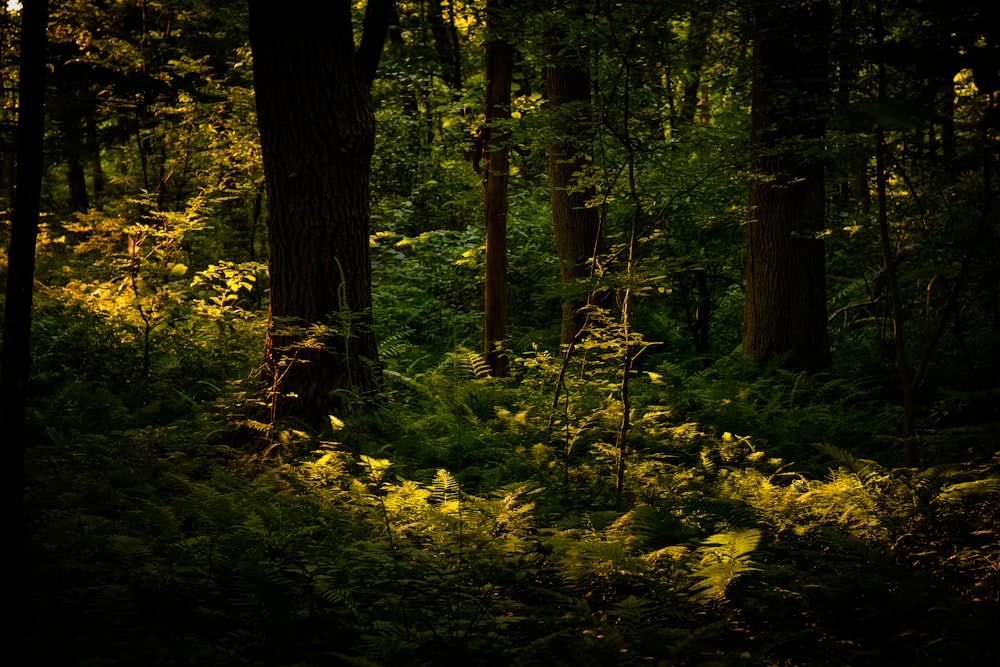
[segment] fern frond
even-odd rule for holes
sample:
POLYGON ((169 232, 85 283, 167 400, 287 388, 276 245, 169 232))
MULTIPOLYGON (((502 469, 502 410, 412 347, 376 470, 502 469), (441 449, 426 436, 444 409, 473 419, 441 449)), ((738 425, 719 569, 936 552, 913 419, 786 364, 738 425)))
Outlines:
POLYGON ((238 424, 258 433, 268 433, 272 428, 270 424, 251 419, 247 419, 240 422, 238 424))
POLYGON ((482 379, 490 376, 490 367, 485 357, 478 353, 469 351, 465 356, 465 361, 471 374, 477 379, 482 379))
POLYGON ((354 598, 352 589, 347 589, 337 586, 333 586, 331 582, 323 582, 317 583, 316 590, 317 597, 324 602, 331 605, 342 606, 353 616, 360 617, 359 608, 354 598))
POLYGON ((705 472, 711 475, 715 473, 717 469, 717 464, 713 458, 711 450, 707 448, 703 448, 700 452, 700 459, 705 472))
POLYGON ((943 488, 937 496, 941 501, 948 502, 957 502, 974 495, 979 495, 1000 494, 1000 478, 992 477, 989 478, 951 484, 943 488))
POLYGON ((677 518, 671 511, 651 505, 638 505, 613 521, 607 530, 611 534, 625 539, 627 544, 637 548, 644 552, 659 549, 664 546, 675 543, 681 536, 683 530, 677 518))
POLYGON ((919 482, 931 486, 940 486, 944 480, 953 478, 968 472, 966 466, 956 463, 947 463, 933 466, 920 471, 915 475, 915 479, 919 482))
POLYGON ((392 333, 379 341, 379 356, 383 359, 393 359, 399 357, 411 347, 406 340, 411 331, 398 331, 392 333))
POLYGON ((609 615, 618 617, 619 619, 627 621, 640 621, 649 617, 652 611, 657 607, 657 603, 653 601, 633 595, 629 596, 615 603, 608 609, 609 615))
POLYGON ((435 502, 444 503, 457 500, 460 490, 458 480, 444 469, 439 469, 429 486, 432 498, 435 502))
POLYGON ((690 549, 682 545, 671 545, 648 553, 643 555, 642 558, 645 562, 652 564, 658 564, 664 560, 672 562, 676 562, 682 559, 690 553, 690 549))
POLYGON ((111 553, 123 561, 130 561, 144 559, 152 555, 152 550, 150 546, 146 541, 141 539, 123 535, 114 535, 109 538, 109 544, 111 553))
POLYGON ((692 573, 696 580, 690 587, 692 601, 706 603, 723 599, 729 586, 738 578, 748 572, 761 570, 754 565, 750 557, 751 553, 756 549, 761 537, 761 532, 756 529, 746 529, 712 535, 703 542, 696 552, 700 557, 700 561, 692 573))
POLYGON ((876 462, 865 459, 859 459, 846 450, 828 443, 813 443, 813 448, 830 457, 840 466, 854 475, 864 484, 883 474, 883 470, 876 462))
POLYGON ((490 376, 490 368, 485 357, 478 352, 464 348, 459 348, 446 355, 436 369, 437 374, 444 376, 449 376, 456 380, 469 378, 476 379, 482 379, 490 376))

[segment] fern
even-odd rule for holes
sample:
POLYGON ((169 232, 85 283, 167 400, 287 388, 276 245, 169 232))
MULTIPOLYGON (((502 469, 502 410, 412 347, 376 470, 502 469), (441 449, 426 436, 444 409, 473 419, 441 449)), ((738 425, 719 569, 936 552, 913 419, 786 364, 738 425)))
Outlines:
POLYGON ((816 443, 811 446, 833 459, 842 467, 857 477, 862 484, 867 484, 874 480, 883 476, 884 472, 876 462, 864 459, 858 459, 849 452, 839 447, 825 443, 816 443))
POLYGON ((460 348, 447 354, 435 370, 439 374, 450 376, 453 380, 468 379, 484 379, 490 377, 490 367, 485 357, 480 353, 464 348, 460 348))
POLYGON ((712 457, 712 451, 707 448, 702 448, 699 453, 699 458, 705 472, 709 475, 714 475, 717 470, 717 465, 715 461, 712 457))
POLYGON ((692 601, 700 603, 718 602, 724 599, 728 589, 736 579, 749 572, 760 571, 751 560, 751 553, 756 550, 762 534, 758 529, 745 529, 712 535, 700 544, 694 554, 700 559, 691 574, 696 580, 690 587, 692 601))
POLYGON ((380 360, 394 360, 399 358, 411 348, 406 338, 412 333, 409 331, 395 331, 383 337, 379 341, 379 356, 380 360))
POLYGON ((439 469, 436 474, 429 487, 431 493, 431 497, 440 510, 446 513, 458 513, 461 509, 461 501, 458 481, 444 469, 439 469))
POLYGON ((950 503, 957 502, 973 496, 983 495, 1000 494, 1000 478, 996 477, 988 478, 950 484, 941 489, 937 496, 939 500, 950 503))
POLYGON ((490 377, 490 367, 485 357, 479 353, 471 352, 466 353, 465 362, 471 374, 477 379, 482 379, 490 377))
POLYGON ((608 611, 609 615, 616 617, 621 621, 627 621, 636 622, 649 618, 658 607, 657 603, 653 601, 633 595, 630 595, 625 598, 611 605, 608 611))

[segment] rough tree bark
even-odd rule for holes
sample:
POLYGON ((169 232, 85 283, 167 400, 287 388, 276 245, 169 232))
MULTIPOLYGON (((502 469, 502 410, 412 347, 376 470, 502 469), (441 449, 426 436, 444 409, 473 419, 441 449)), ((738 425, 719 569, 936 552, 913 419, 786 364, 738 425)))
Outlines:
MULTIPOLYGON (((2 365, 0 369, 0 435, 3 439, 5 460, 3 467, 3 516, 10 541, 5 548, 19 564, 23 559, 25 535, 23 495, 26 442, 25 428, 31 358, 30 350, 35 256, 43 172, 46 57, 48 10, 48 0, 24 0, 21 17, 21 37, 19 82, 20 88, 15 141, 16 166, 13 209, 11 219, 3 332, 2 365)), ((22 586, 15 586, 14 598, 5 605, 5 610, 24 610, 22 586)), ((16 652, 16 647, 4 646, 2 653, 16 652)))
POLYGON ((829 91, 827 68, 829 24, 829 3, 825 0, 784 3, 775 11, 759 16, 753 59, 751 130, 751 177, 749 187, 751 218, 747 226, 746 294, 743 351, 757 363, 786 355, 788 366, 816 370, 830 365, 830 353, 827 327, 824 242, 816 235, 823 229, 825 208, 824 165, 820 152, 824 138, 829 91))
POLYGON ((493 33, 486 45, 486 82, 485 123, 480 140, 485 161, 486 172, 484 193, 486 238, 486 261, 484 295, 483 351, 494 377, 506 377, 509 366, 506 344, 508 316, 508 301, 506 233, 508 205, 507 195, 509 174, 509 148, 506 144, 507 132, 502 125, 510 119, 511 90, 513 69, 513 48, 501 35, 498 25, 506 4, 504 0, 486 0, 487 22, 493 33))
POLYGON ((371 327, 372 296, 369 245, 369 174, 374 142, 374 124, 369 92, 385 36, 391 1, 373 0, 367 10, 364 35, 356 54, 349 0, 324 2, 294 1, 277 4, 263 0, 250 0, 250 35, 254 61, 255 92, 266 184, 270 254, 269 260, 271 299, 265 366, 273 419, 294 417, 316 425, 344 406, 343 393, 367 392, 375 386, 376 343, 371 327))

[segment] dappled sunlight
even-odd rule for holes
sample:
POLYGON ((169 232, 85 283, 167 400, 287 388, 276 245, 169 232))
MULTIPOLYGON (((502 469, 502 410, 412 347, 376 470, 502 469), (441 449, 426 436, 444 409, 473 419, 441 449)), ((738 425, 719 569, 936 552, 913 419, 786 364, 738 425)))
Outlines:
POLYGON ((48 2, 45 58, 44 119, 38 216, 25 214, 32 155, 18 154, 22 98, 42 78, 20 81, 22 26, 41 5, 9 1, 0 16, 0 115, 0 277, 24 288, 4 300, 4 345, 24 358, 3 357, 0 437, 13 459, 4 488, 23 491, 25 577, 14 630, 34 665, 220 665, 703 666, 992 664, 1000 599, 1000 372, 998 235, 1000 60, 991 0, 915 10, 902 0, 832 5, 825 0, 763 4, 550 1, 545 8, 495 0, 330 3, 293 13, 275 3, 105 2, 48 2), (498 308, 485 326, 487 261, 498 308), (501 44, 512 59, 486 66, 501 44))

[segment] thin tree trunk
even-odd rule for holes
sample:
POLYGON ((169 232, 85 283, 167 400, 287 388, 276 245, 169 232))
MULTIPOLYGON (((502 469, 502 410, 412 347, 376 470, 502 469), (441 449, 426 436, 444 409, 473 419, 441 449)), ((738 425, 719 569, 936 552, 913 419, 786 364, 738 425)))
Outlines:
MULTIPOLYGON (((889 300, 892 313, 893 336, 895 356, 895 365, 902 393, 904 461, 907 467, 918 467, 918 456, 916 438, 916 418, 915 387, 909 366, 905 336, 905 316, 899 284, 895 249, 890 237, 887 213, 887 178, 885 160, 885 142, 883 129, 880 124, 875 130, 876 152, 876 184, 879 228, 889 300)), ((883 65, 879 63, 880 99, 884 85, 883 65)), ((880 11, 877 4, 876 12, 880 11)))
MULTIPOLYGON (((46 30, 48 19, 48 0, 25 0, 21 11, 20 88, 16 142, 15 196, 11 220, 3 333, 4 337, 0 370, 0 433, 3 437, 5 461, 3 467, 3 511, 4 525, 10 539, 4 550, 23 566, 25 535, 23 494, 24 486, 24 459, 27 445, 26 418, 31 362, 31 326, 35 257, 43 173, 46 57, 46 30)), ((6 609, 23 610, 23 598, 7 602, 6 609)), ((23 586, 14 584, 14 596, 24 596, 23 586)), ((17 650, 5 645, 3 652, 17 650)), ((7 664, 18 664, 16 658, 7 664)))
POLYGON ((93 192, 91 204, 97 209, 101 210, 105 188, 105 182, 101 154, 101 148, 92 109, 87 115, 85 128, 86 134, 86 146, 90 161, 90 166, 93 192))
MULTIPOLYGON (((858 79, 862 55, 854 46, 859 28, 855 10, 856 0, 841 0, 838 28, 832 42, 832 52, 836 54, 837 90, 835 98, 836 107, 843 112, 849 108, 851 103, 851 92, 854 88, 858 79)), ((840 199, 843 203, 853 202, 859 210, 868 210, 871 205, 871 196, 868 180, 868 171, 871 154, 858 146, 838 157, 840 164, 839 172, 840 180, 838 184, 840 199)))
POLYGON ((86 183, 86 175, 83 165, 78 156, 74 155, 68 157, 66 174, 70 197, 71 207, 73 211, 86 211, 89 207, 89 202, 86 183))
POLYGON ((497 18, 501 16, 505 5, 504 0, 487 0, 487 21, 494 33, 486 46, 486 93, 484 134, 482 138, 486 169, 485 190, 486 261, 484 295, 483 351, 494 377, 506 377, 509 365, 506 344, 508 317, 507 251, 506 247, 507 199, 509 172, 509 149, 506 143, 508 132, 501 126, 510 119, 513 49, 507 41, 498 35, 497 18))
POLYGON ((683 83, 683 92, 677 125, 682 128, 693 124, 696 120, 701 80, 701 73, 708 46, 708 40, 711 35, 713 23, 713 16, 710 8, 699 8, 692 11, 689 21, 688 33, 685 45, 685 55, 687 75, 683 83))
POLYGON ((594 195, 594 187, 587 183, 585 174, 589 161, 594 133, 590 75, 587 60, 577 37, 575 42, 566 26, 581 19, 578 12, 572 10, 564 0, 549 0, 549 24, 546 37, 549 62, 546 72, 548 106, 551 116, 551 135, 548 160, 551 214, 561 282, 564 290, 562 309, 560 343, 565 347, 573 343, 585 319, 586 287, 578 284, 592 274, 592 260, 599 251, 600 220, 597 209, 587 205, 594 195))
POLYGON ((711 363, 712 354, 711 333, 711 317, 714 307, 711 290, 709 284, 707 272, 703 269, 698 269, 694 271, 697 288, 698 305, 693 320, 693 334, 696 350, 703 365, 707 368, 711 363))
MULTIPOLYGON (((0 211, 12 211, 14 195, 15 150, 0 150, 0 211)), ((9 68, 8 62, 13 61, 14 51, 12 47, 15 42, 13 26, 13 22, 6 3, 0 3, 0 62, 5 70, 9 68)), ((16 97, 16 83, 13 76, 0 79, 0 121, 4 126, 13 127, 16 119, 14 104, 16 97)))
POLYGON ((85 146, 81 129, 81 116, 79 106, 75 104, 67 104, 64 109, 57 126, 61 131, 61 148, 65 160, 67 183, 70 196, 70 203, 72 211, 86 211, 89 207, 89 203, 84 165, 83 160, 86 156, 85 146))
POLYGON ((446 21, 442 0, 429 0, 427 8, 427 19, 430 26, 434 47, 440 62, 442 78, 447 85, 456 93, 462 91, 461 62, 461 57, 454 27, 454 0, 449 0, 448 8, 449 20, 446 21))

